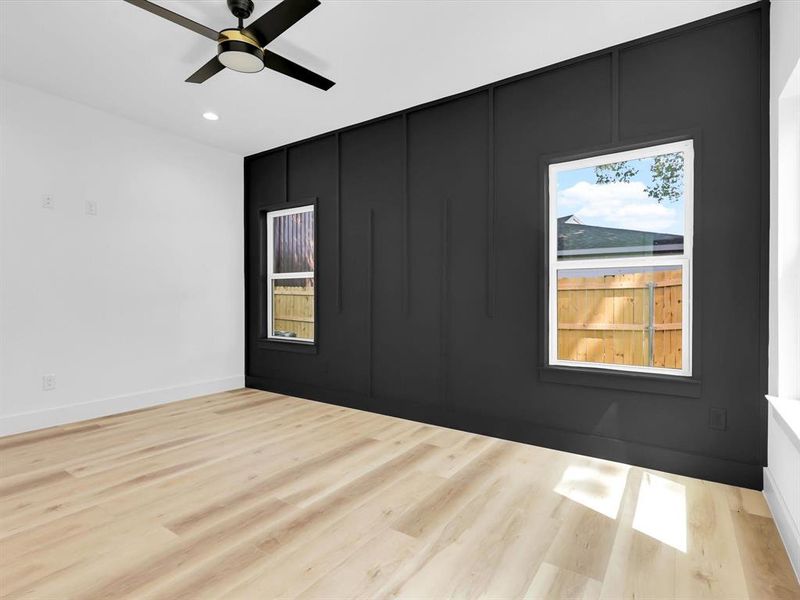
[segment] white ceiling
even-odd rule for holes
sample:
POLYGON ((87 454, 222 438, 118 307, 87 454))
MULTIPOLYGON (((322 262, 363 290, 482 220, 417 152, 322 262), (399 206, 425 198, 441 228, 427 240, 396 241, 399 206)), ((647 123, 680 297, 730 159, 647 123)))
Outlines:
MULTIPOLYGON (((323 4, 271 44, 269 48, 338 82, 326 93, 267 70, 255 75, 224 71, 200 86, 183 81, 216 52, 212 41, 119 0, 0 0, 0 73, 1 77, 243 155, 249 154, 399 110, 747 4, 749 0, 558 0, 321 0, 323 4), (204 120, 200 115, 209 109, 221 115, 217 123, 204 120)), ((217 30, 235 24, 223 0, 155 0, 171 9, 217 30)), ((256 17, 275 5, 276 1, 256 0, 256 17)))

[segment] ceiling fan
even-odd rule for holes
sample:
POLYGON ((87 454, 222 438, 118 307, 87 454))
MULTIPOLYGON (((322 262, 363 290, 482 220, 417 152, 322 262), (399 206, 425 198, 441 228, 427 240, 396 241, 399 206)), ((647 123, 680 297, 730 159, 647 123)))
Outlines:
POLYGON ((217 55, 201 67, 185 81, 191 83, 202 83, 226 67, 239 72, 254 73, 266 68, 273 70, 323 90, 329 90, 335 83, 265 48, 271 42, 320 4, 319 0, 285 0, 245 27, 244 20, 249 18, 254 8, 253 0, 227 0, 228 8, 238 20, 238 27, 225 29, 218 32, 214 30, 147 0, 125 0, 129 3, 211 39, 217 43, 217 55))

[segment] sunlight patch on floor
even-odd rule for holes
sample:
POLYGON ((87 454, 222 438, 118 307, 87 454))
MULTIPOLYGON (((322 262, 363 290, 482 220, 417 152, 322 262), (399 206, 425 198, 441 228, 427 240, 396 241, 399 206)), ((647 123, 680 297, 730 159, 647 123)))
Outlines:
POLYGON ((624 465, 601 461, 595 461, 590 464, 584 465, 574 465, 567 468, 554 490, 558 494, 611 518, 616 519, 626 485, 629 467, 624 465))
POLYGON ((687 532, 686 493, 685 486, 662 477, 649 473, 643 473, 633 524, 634 529, 674 548, 685 553, 687 549, 687 532))

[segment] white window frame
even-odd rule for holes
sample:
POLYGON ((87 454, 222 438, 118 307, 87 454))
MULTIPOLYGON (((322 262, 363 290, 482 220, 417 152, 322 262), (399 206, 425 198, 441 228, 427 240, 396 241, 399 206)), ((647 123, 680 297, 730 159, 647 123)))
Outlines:
POLYGON ((548 168, 548 217, 549 245, 548 312, 548 353, 550 365, 575 367, 689 377, 692 373, 692 295, 693 217, 694 195, 694 152, 692 139, 678 142, 663 144, 564 162, 550 164, 548 168), (557 259, 557 176, 559 172, 630 160, 641 159, 680 151, 684 156, 684 241, 683 254, 611 258, 581 259, 557 259), (637 267, 659 267, 664 266, 682 267, 682 365, 680 369, 564 360, 558 358, 557 297, 557 275, 559 270, 637 267))
POLYGON ((314 251, 316 268, 316 222, 315 205, 310 204, 291 208, 268 211, 266 215, 267 241, 267 276, 266 280, 267 292, 267 338, 271 340, 289 343, 296 343, 311 344, 315 343, 317 328, 316 295, 316 286, 315 271, 280 273, 274 273, 274 222, 275 218, 308 212, 314 213, 314 251), (273 282, 288 279, 312 279, 314 286, 314 301, 315 305, 314 318, 314 338, 287 337, 274 335, 273 312, 273 282))

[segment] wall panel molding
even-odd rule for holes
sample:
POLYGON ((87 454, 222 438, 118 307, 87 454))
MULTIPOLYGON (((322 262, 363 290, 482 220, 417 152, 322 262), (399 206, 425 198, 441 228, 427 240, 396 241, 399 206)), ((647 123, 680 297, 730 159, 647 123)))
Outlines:
POLYGON ((336 146, 336 191, 335 200, 336 222, 336 302, 337 312, 340 313, 343 309, 342 270, 342 234, 341 211, 341 174, 342 170, 341 161, 341 135, 338 131, 335 136, 336 146))
POLYGON ((283 177, 284 183, 283 187, 284 191, 284 202, 288 203, 290 201, 289 188, 289 155, 290 147, 285 147, 282 152, 283 156, 283 177))
POLYGON ((367 246, 366 250, 367 262, 367 311, 366 328, 368 344, 368 350, 367 354, 368 362, 367 368, 368 378, 368 383, 367 388, 369 397, 373 397, 374 379, 374 335, 373 331, 374 323, 374 216, 374 210, 370 209, 368 213, 367 226, 367 246))
POLYGON ((619 58, 619 49, 614 49, 611 53, 611 106, 612 110, 611 115, 611 144, 619 143, 620 139, 620 81, 619 58))
POLYGON ((315 399, 346 403, 346 390, 375 401, 364 406, 380 412, 468 428, 527 441, 730 483, 761 486, 765 417, 761 384, 766 367, 765 228, 768 200, 763 142, 765 134, 765 4, 756 4, 333 132, 337 143, 312 146, 320 136, 246 158, 248 284, 257 285, 257 225, 251 205, 285 203, 291 190, 334 199, 335 211, 322 208, 319 233, 320 247, 335 249, 336 257, 320 259, 320 279, 332 285, 319 288, 321 342, 318 355, 306 356, 260 348, 255 341, 258 308, 248 293, 247 376, 254 385, 314 391, 315 399), (693 379, 679 382, 644 378, 620 382, 597 369, 588 373, 548 370, 542 350, 547 329, 543 245, 547 229, 545 176, 547 160, 626 146, 655 143, 679 134, 696 140, 693 379), (708 428, 710 406, 726 409, 729 425, 725 432, 708 428), (757 282, 759 289, 737 294, 730 286, 733 280, 757 282), (494 415, 491 429, 474 415, 494 415))
POLYGON ((402 173, 401 178, 402 216, 402 309, 405 316, 409 315, 411 310, 410 301, 410 260, 409 256, 410 250, 410 207, 408 185, 409 174, 408 171, 408 115, 404 113, 402 117, 402 173))
POLYGON ((440 300, 439 313, 440 329, 439 333, 440 343, 440 363, 439 378, 440 400, 443 405, 448 405, 449 380, 449 327, 450 287, 449 274, 450 246, 450 197, 445 197, 441 203, 441 242, 440 277, 440 300))
POLYGON ((487 242, 486 263, 486 315, 490 318, 494 318, 495 302, 495 270, 496 266, 495 245, 496 200, 495 189, 495 114, 494 104, 495 88, 491 86, 488 90, 488 106, 487 110, 488 120, 487 126, 488 144, 488 175, 487 179, 488 183, 486 217, 487 224, 486 229, 487 242))

